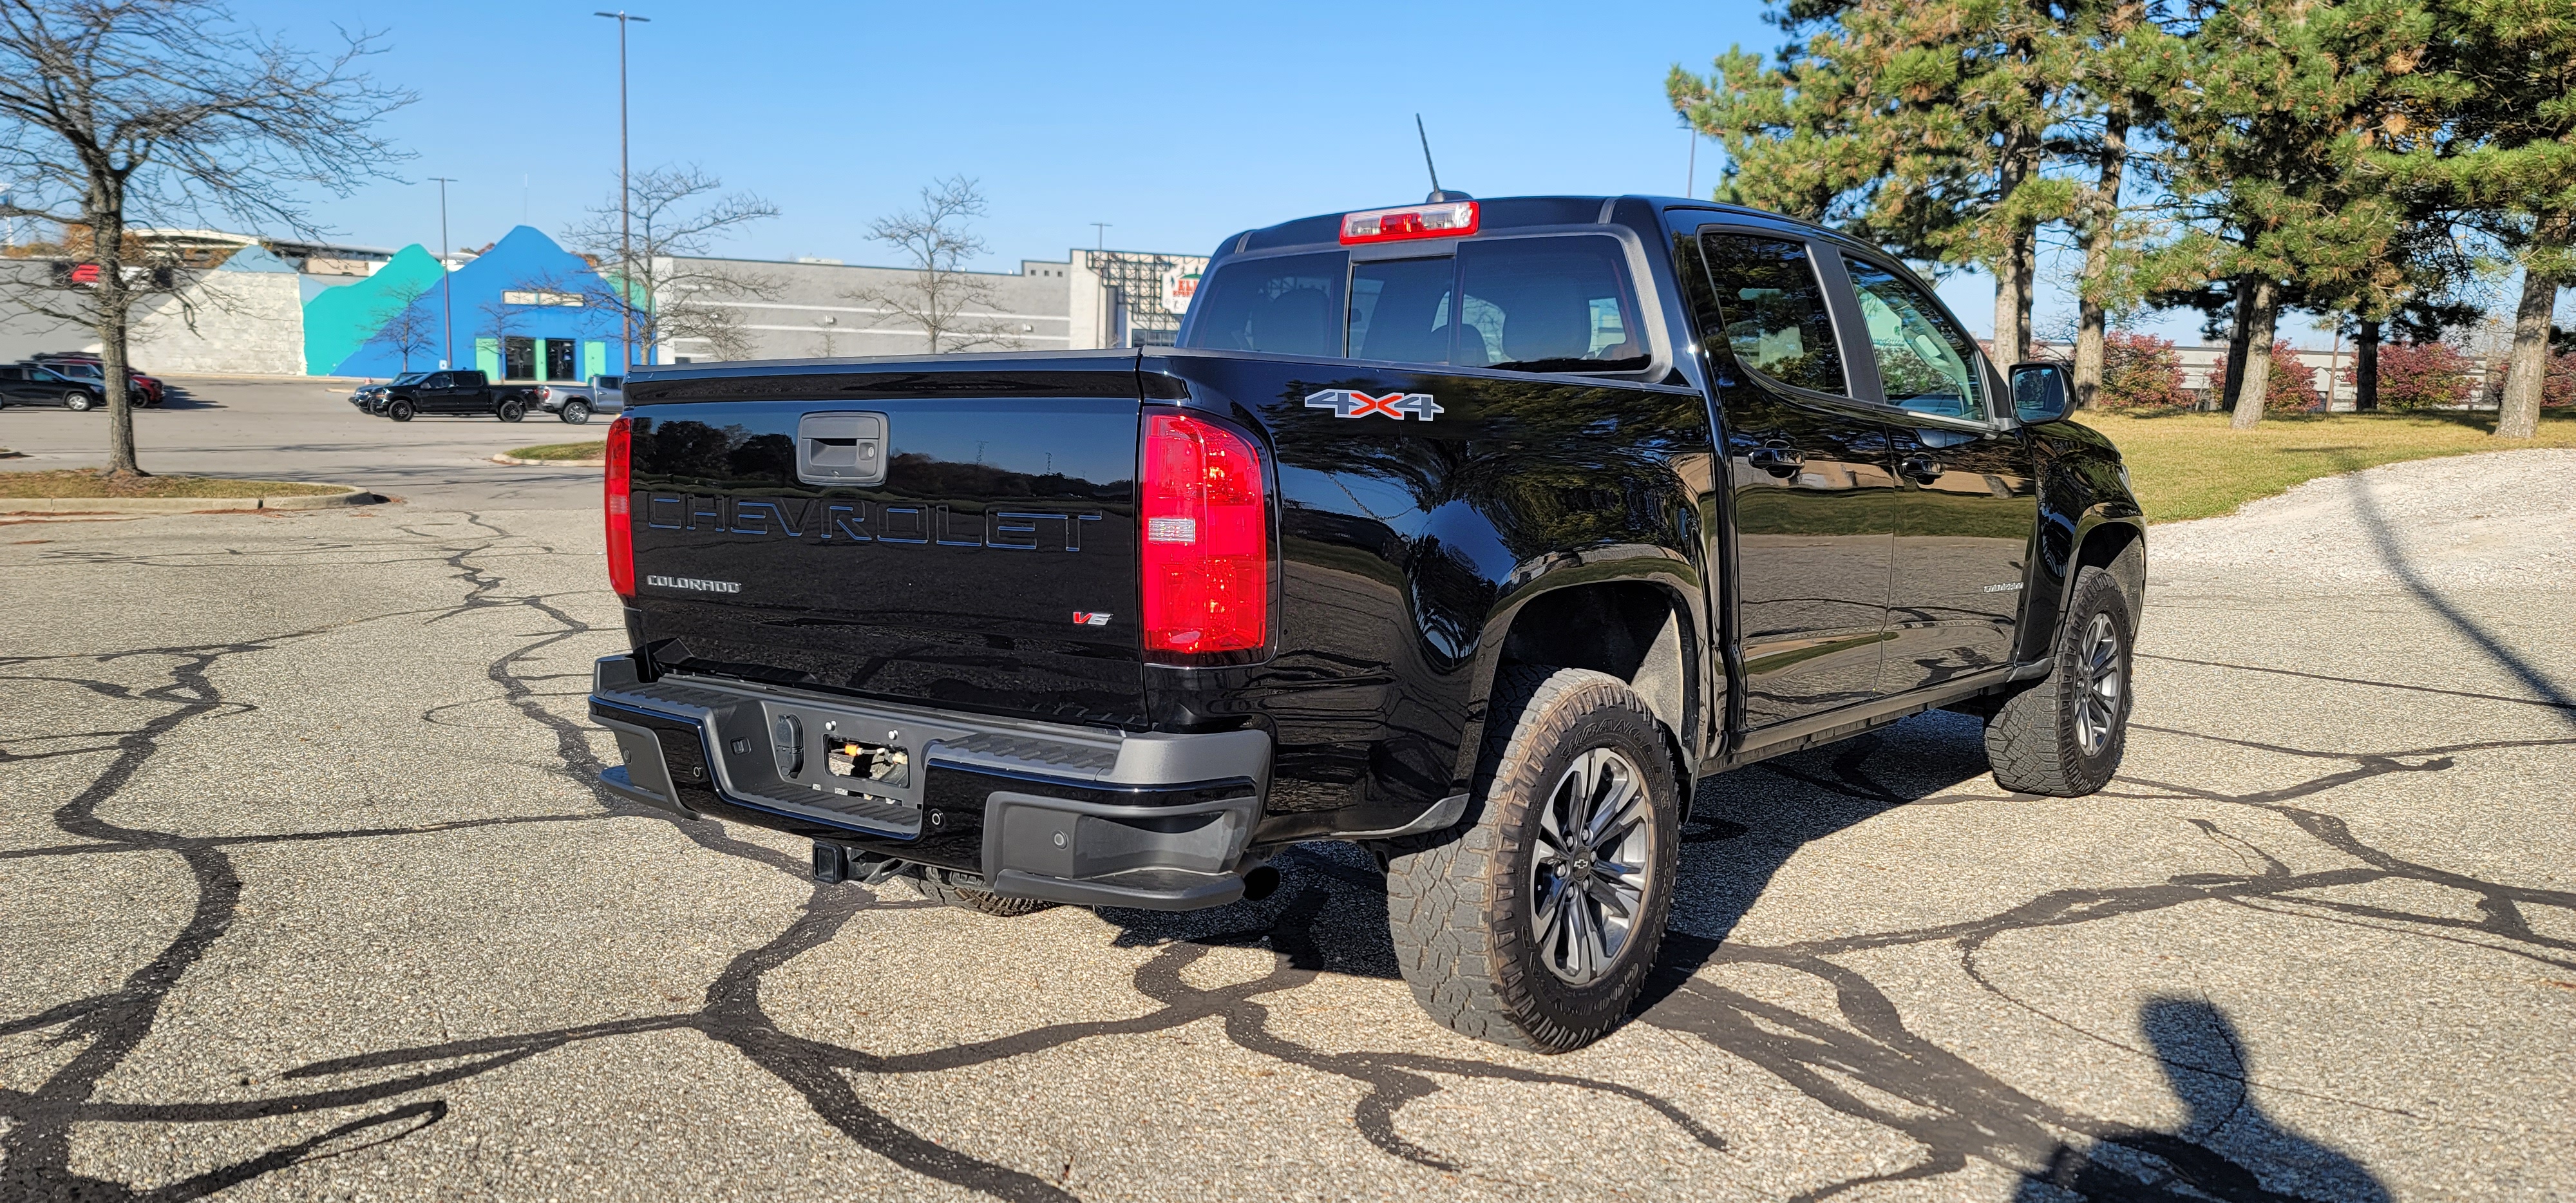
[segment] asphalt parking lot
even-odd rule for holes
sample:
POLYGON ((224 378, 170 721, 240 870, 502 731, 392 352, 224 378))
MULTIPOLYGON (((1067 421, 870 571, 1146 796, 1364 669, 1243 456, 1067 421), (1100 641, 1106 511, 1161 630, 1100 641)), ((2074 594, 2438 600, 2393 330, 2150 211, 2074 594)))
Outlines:
MULTIPOLYGON (((1548 1059, 1469 1042, 1423 1020, 1393 969, 1375 868, 1331 845, 1291 852, 1275 896, 1189 916, 1062 908, 1011 921, 923 904, 903 886, 812 885, 803 845, 754 830, 670 823, 611 802, 588 783, 614 744, 582 719, 589 660, 622 647, 586 477, 482 476, 472 454, 557 436, 554 424, 391 424, 332 412, 303 443, 220 421, 272 402, 247 390, 217 411, 144 413, 149 465, 270 446, 295 472, 409 496, 404 506, 0 527, 0 699, 0 1197, 15 1199, 1081 1198, 2540 1199, 2576 1195, 2576 640, 2576 452, 2523 452, 2398 466, 2311 486, 2235 517, 2156 530, 2135 735, 2122 777, 2102 796, 2069 802, 1996 791, 1972 720, 1941 714, 1706 782, 1664 970, 1634 1022, 1592 1049, 1548 1059)), ((97 417, 8 411, 0 443, 42 450, 21 424, 97 417)))
MULTIPOLYGON (((421 417, 405 424, 366 415, 348 405, 349 381, 173 376, 171 396, 164 406, 135 410, 138 457, 148 471, 236 478, 310 480, 349 484, 423 505, 469 506, 477 510, 583 507, 597 503, 597 469, 537 469, 493 464, 488 457, 513 447, 603 438, 606 421, 571 427, 540 411, 513 425, 488 417, 421 417)), ((0 407, 0 444, 27 457, 0 461, 0 471, 95 467, 106 461, 106 423, 103 411, 77 413, 52 407, 0 407)))

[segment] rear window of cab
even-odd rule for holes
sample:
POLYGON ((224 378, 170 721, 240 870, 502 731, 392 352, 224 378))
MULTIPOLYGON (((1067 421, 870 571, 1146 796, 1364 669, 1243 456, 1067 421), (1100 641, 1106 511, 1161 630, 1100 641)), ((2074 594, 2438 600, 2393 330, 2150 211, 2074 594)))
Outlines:
POLYGON ((1646 369, 1652 361, 1624 246, 1613 236, 1578 234, 1462 240, 1449 255, 1359 261, 1337 251, 1238 260, 1222 265, 1199 290, 1185 347, 1543 372, 1628 372, 1646 369))

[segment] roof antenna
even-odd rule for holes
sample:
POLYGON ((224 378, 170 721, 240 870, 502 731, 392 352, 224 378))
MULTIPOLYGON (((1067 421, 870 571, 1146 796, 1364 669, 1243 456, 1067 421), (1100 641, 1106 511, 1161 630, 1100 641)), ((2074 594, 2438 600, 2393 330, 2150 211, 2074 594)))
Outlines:
POLYGON ((1426 166, 1431 179, 1432 189, 1425 203, 1439 203, 1450 201, 1472 199, 1468 194, 1461 192, 1445 192, 1440 187, 1422 119, 1417 112, 1417 132, 1420 137, 1425 156, 1426 166))

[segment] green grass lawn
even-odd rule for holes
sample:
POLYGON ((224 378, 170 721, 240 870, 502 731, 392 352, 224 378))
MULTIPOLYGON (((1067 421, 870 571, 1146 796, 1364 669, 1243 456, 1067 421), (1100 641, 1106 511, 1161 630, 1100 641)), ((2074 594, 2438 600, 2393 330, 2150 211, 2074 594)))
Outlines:
POLYGON ((231 498, 341 494, 347 490, 337 485, 187 476, 146 476, 111 482, 89 468, 44 471, 0 472, 0 498, 231 498))
POLYGON ((2109 436, 2119 446, 2150 522, 2174 521, 2228 514, 2249 501, 2278 494, 2308 480, 2399 461, 2529 447, 2576 448, 2576 412, 2545 410, 2534 440, 2492 439, 2493 414, 2367 414, 2267 415, 2254 431, 2231 431, 2226 413, 2170 413, 2143 417, 2098 413, 2080 414, 2079 420, 2109 436))
POLYGON ((513 449, 503 453, 512 458, 536 460, 591 460, 604 458, 604 440, 543 444, 513 449))

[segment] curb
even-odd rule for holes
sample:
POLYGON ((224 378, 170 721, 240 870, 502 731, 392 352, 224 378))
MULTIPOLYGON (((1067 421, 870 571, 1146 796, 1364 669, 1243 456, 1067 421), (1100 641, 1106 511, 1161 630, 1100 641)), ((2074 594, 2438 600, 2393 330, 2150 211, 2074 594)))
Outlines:
POLYGON ((387 500, 379 495, 342 485, 344 492, 338 494, 266 497, 102 498, 0 498, 0 513, 31 514, 159 514, 238 510, 309 510, 378 504, 387 500))
POLYGON ((564 460, 556 459, 524 459, 501 454, 496 454, 490 457, 490 461, 498 464, 518 466, 575 467, 605 467, 605 459, 564 460))

